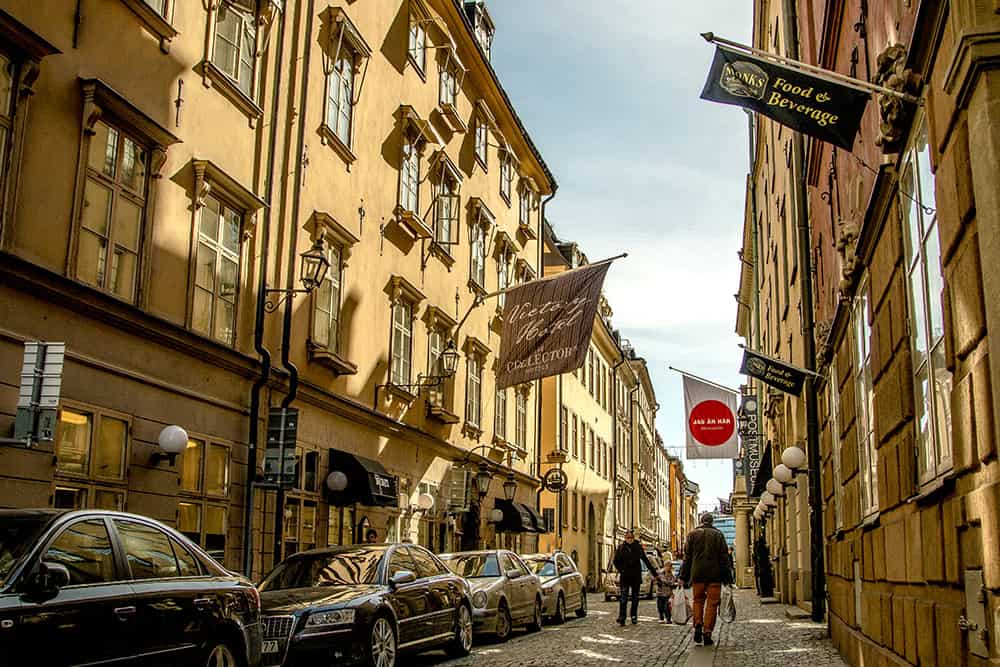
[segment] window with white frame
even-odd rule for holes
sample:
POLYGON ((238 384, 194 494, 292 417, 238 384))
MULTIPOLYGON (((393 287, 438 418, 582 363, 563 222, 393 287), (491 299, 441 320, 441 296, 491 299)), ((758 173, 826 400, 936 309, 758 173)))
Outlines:
POLYGON ((459 192, 460 184, 458 178, 450 168, 446 168, 442 165, 440 169, 434 212, 434 238, 437 243, 449 247, 456 244, 459 221, 460 205, 459 192))
POLYGON ((409 125, 404 129, 400 178, 400 193, 399 204, 401 208, 414 214, 418 214, 419 206, 419 191, 421 158, 419 144, 421 137, 415 127, 409 125))
POLYGON ((335 62, 327 75, 325 124, 332 134, 345 146, 351 147, 354 102, 355 70, 355 60, 354 53, 348 48, 342 47, 335 62))
MULTIPOLYGON (((510 286, 510 276, 511 266, 510 255, 504 250, 497 259, 497 290, 504 290, 510 286)), ((497 307, 501 309, 505 306, 506 293, 497 294, 497 307)))
POLYGON ((513 161, 509 151, 504 150, 500 158, 500 194, 508 205, 510 205, 511 199, 511 193, 513 178, 513 161))
POLYGON ((395 385, 409 385, 411 381, 412 333, 413 307, 411 303, 400 298, 392 305, 391 373, 390 382, 395 385))
POLYGON ((879 506, 877 486, 877 451, 874 432, 874 397, 870 347, 871 331, 868 319, 867 279, 859 285, 858 294, 854 301, 852 317, 854 334, 855 391, 857 404, 855 428, 858 440, 862 511, 865 518, 877 512, 879 506))
POLYGON ((485 170, 488 166, 488 147, 489 127, 488 123, 481 113, 477 113, 475 120, 474 139, 474 152, 475 158, 485 170))
POLYGON ((422 17, 413 14, 410 19, 409 37, 408 44, 408 57, 410 61, 418 70, 422 74, 426 68, 426 54, 427 36, 422 17))
MULTIPOLYGON (((446 333, 439 327, 431 327, 428 336, 428 377, 442 377, 441 357, 446 345, 446 333)), ((450 380, 445 378, 441 383, 428 389, 428 401, 435 406, 442 406, 444 401, 444 384, 450 380)))
POLYGON ((337 352, 339 347, 339 335, 341 292, 342 266, 341 258, 342 252, 340 246, 332 244, 328 251, 329 268, 323 281, 316 290, 314 302, 313 332, 312 342, 332 352, 337 352))
POLYGON ((483 362, 479 355, 471 354, 467 357, 466 402, 465 420, 471 427, 480 428, 482 408, 482 384, 483 362))
POLYGON ((140 142, 117 127, 99 120, 95 125, 89 144, 83 200, 80 218, 76 270, 76 278, 130 301, 135 301, 139 277, 140 251, 143 234, 148 176, 148 151, 140 142))
POLYGON ((168 0, 142 0, 160 16, 164 18, 168 18, 168 0))
POLYGON ((251 100, 256 100, 254 85, 256 57, 256 23, 254 15, 250 8, 232 0, 221 0, 218 5, 215 21, 215 34, 212 63, 235 83, 237 88, 251 100))
POLYGON ((240 248, 243 220, 243 214, 213 195, 207 195, 199 209, 199 217, 191 326, 194 330, 229 345, 235 343, 236 310, 240 265, 240 248))
POLYGON ((564 406, 560 406, 560 429, 559 448, 561 452, 568 452, 569 424, 569 413, 567 407, 563 405, 564 406))
POLYGON ((495 400, 495 415, 494 430, 496 438, 504 442, 507 437, 507 394, 506 389, 497 388, 495 400))
POLYGON ((916 129, 905 154, 900 185, 901 194, 900 209, 903 218, 910 317, 910 335, 913 364, 919 480, 922 484, 933 480, 952 469, 951 406, 952 375, 947 368, 945 357, 943 293, 944 282, 941 264, 941 252, 935 202, 935 180, 931 167, 931 156, 926 118, 921 116, 915 125, 916 129))
POLYGON ((580 440, 579 435, 579 429, 578 418, 576 414, 572 414, 571 446, 572 450, 572 456, 578 459, 580 455, 580 449, 579 444, 580 440))
POLYGON ((835 360, 830 364, 828 385, 827 389, 829 426, 831 435, 831 454, 833 478, 835 528, 840 529, 843 525, 843 494, 841 464, 841 453, 840 410, 839 377, 835 360))
POLYGON ((439 103, 445 110, 454 111, 457 109, 457 99, 459 87, 459 79, 461 71, 461 67, 456 58, 449 48, 445 53, 441 62, 439 72, 439 103))
POLYGON ((486 233, 486 229, 481 222, 477 221, 471 225, 470 232, 471 238, 470 261, 470 278, 473 283, 481 288, 485 288, 486 233))
POLYGON ((519 225, 525 227, 530 227, 530 220, 533 201, 533 193, 527 185, 522 185, 519 189, 519 225))
POLYGON ((525 450, 527 445, 527 396, 524 390, 516 390, 515 407, 515 446, 521 450, 525 450))

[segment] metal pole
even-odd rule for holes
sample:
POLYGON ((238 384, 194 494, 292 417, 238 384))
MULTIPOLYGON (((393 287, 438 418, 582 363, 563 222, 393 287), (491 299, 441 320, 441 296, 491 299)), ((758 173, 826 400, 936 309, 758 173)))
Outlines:
POLYGON ((683 375, 711 385, 717 388, 727 391, 739 394, 738 390, 720 384, 671 366, 668 366, 668 369, 683 375))

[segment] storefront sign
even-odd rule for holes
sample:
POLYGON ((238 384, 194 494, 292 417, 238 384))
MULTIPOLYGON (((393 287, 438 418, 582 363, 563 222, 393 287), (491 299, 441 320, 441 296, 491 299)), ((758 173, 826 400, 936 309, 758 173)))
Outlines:
POLYGON ((835 83, 759 58, 718 46, 701 98, 711 101, 734 105, 753 110, 795 130, 850 151, 853 145, 870 94, 853 88, 835 83))
POLYGON ((559 468, 552 468, 546 472, 543 478, 543 487, 547 490, 556 493, 560 492, 566 488, 568 480, 566 474, 559 468))
POLYGON ((797 397, 801 394, 806 375, 805 371, 789 364, 773 359, 745 349, 740 373, 759 380, 770 386, 797 397))

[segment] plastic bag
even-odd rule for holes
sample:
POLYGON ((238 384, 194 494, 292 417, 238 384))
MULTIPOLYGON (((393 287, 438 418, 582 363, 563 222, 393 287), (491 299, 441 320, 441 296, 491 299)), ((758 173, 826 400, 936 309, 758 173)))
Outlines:
POLYGON ((730 623, 734 621, 736 617, 736 609, 733 591, 733 587, 729 586, 723 586, 719 610, 719 617, 723 622, 730 623))
POLYGON ((671 600, 671 621, 675 624, 683 625, 687 623, 692 613, 691 607, 685 594, 683 587, 679 586, 673 592, 671 600))

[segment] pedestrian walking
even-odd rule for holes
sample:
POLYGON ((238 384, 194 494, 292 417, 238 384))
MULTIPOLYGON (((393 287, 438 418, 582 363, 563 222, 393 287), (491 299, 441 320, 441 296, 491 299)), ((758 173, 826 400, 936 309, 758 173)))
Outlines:
POLYGON ((638 609, 639 591, 642 580, 641 562, 645 564, 651 574, 658 579, 655 569, 648 558, 642 545, 635 537, 633 532, 629 530, 624 535, 625 541, 617 547, 614 558, 614 565, 619 574, 619 607, 618 624, 624 626, 626 621, 626 614, 629 598, 631 594, 631 604, 630 615, 633 625, 638 623, 638 609))
POLYGON ((693 609, 695 631, 694 643, 709 646, 714 643, 712 636, 717 616, 723 585, 732 584, 732 573, 727 543, 723 534, 713 526, 714 518, 712 514, 707 512, 701 515, 699 526, 688 535, 680 577, 687 585, 692 587, 694 600, 693 609))
POLYGON ((670 623, 670 601, 674 585, 674 577, 667 564, 657 572, 658 576, 656 584, 656 588, 657 608, 660 624, 670 623))

